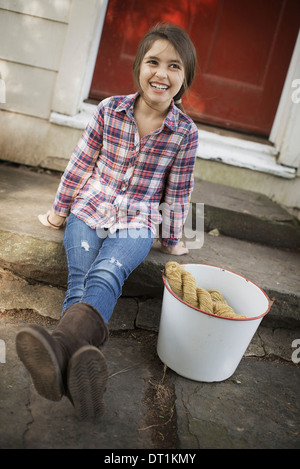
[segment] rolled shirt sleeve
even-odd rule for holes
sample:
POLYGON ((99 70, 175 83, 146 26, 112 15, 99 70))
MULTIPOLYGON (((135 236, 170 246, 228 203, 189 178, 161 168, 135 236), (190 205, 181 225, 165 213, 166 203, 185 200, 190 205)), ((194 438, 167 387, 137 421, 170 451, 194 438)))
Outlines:
POLYGON ((162 201, 162 227, 161 242, 165 247, 177 245, 182 235, 182 229, 188 213, 190 200, 194 182, 194 169, 198 144, 198 131, 196 126, 192 123, 185 140, 182 144, 169 173, 166 185, 164 197, 162 201))
POLYGON ((103 132, 103 101, 97 107, 72 154, 68 164, 61 179, 53 205, 53 209, 56 214, 62 216, 69 216, 71 206, 77 194, 92 174, 101 149, 103 132))

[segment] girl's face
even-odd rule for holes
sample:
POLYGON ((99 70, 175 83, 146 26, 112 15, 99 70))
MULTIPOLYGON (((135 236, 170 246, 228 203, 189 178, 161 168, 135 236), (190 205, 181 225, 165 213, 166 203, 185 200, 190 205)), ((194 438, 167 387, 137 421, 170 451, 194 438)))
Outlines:
POLYGON ((152 46, 145 55, 141 63, 139 80, 143 99, 157 109, 164 111, 169 107, 172 99, 179 91, 183 84, 185 75, 182 61, 179 55, 173 46, 168 40, 160 39, 154 42, 152 46))

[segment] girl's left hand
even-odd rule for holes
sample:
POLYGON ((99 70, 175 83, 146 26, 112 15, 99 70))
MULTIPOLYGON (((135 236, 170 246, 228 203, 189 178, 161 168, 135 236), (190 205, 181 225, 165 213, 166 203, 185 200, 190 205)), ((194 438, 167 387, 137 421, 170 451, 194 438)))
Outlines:
POLYGON ((51 210, 50 210, 45 214, 41 214, 37 216, 39 220, 43 225, 56 230, 62 229, 65 225, 66 218, 57 215, 51 210))
POLYGON ((189 252, 189 250, 185 247, 184 242, 180 241, 177 245, 173 246, 166 247, 161 245, 160 250, 162 251, 160 252, 166 253, 172 255, 181 255, 188 254, 189 252))

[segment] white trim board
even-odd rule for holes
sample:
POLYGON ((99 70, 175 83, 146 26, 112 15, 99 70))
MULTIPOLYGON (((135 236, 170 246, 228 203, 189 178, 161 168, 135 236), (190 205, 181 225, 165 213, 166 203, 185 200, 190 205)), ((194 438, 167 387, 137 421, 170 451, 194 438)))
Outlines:
POLYGON ((197 155, 200 158, 213 161, 221 162, 225 164, 249 169, 274 175, 284 178, 293 179, 296 175, 296 169, 285 166, 277 163, 278 149, 272 146, 259 143, 248 140, 224 136, 199 129, 199 145, 197 155))

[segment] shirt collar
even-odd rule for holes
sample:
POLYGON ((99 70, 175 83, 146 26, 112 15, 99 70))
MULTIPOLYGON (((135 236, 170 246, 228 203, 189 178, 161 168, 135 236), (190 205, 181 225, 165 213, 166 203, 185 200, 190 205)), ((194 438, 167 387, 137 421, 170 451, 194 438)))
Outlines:
MULTIPOLYGON (((177 131, 178 123, 180 112, 172 100, 169 111, 164 121, 164 125, 171 129, 173 131, 177 131)), ((125 96, 124 97, 116 108, 116 112, 120 112, 124 111, 133 117, 133 110, 135 101, 139 95, 139 91, 137 93, 125 96)))

